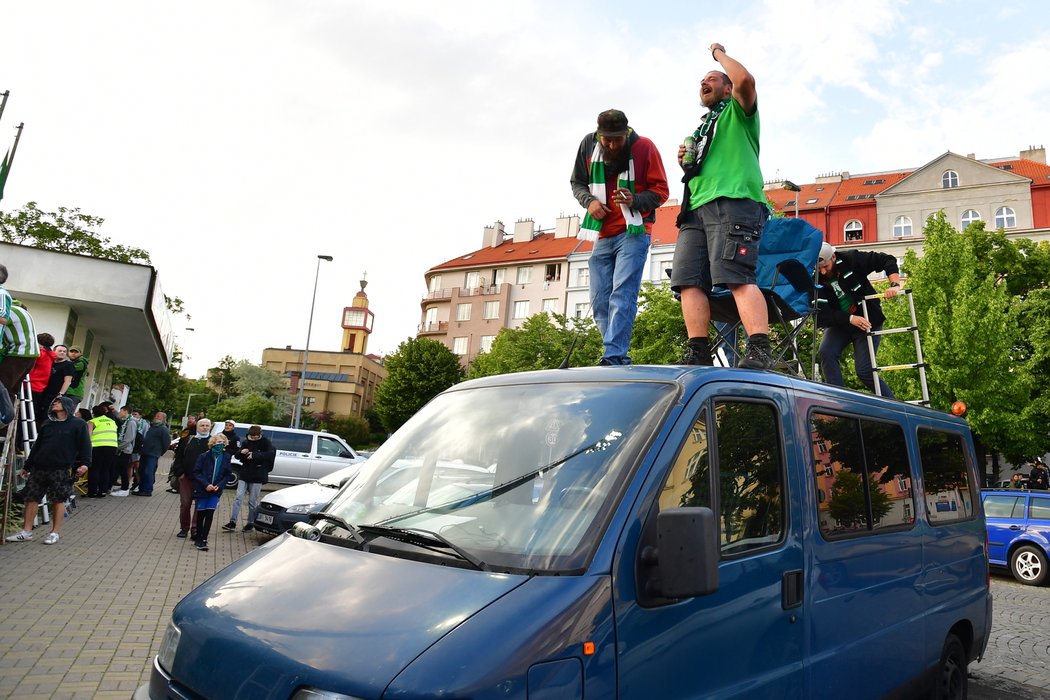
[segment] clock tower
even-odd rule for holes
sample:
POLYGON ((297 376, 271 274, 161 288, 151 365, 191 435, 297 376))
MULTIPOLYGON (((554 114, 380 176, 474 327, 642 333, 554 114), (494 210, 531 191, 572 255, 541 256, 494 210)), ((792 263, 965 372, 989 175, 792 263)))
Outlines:
POLYGON ((366 279, 361 279, 360 284, 361 290, 356 293, 351 306, 344 308, 342 319, 343 334, 342 351, 347 352, 365 354, 367 350, 367 343, 368 337, 372 331, 374 314, 368 309, 368 300, 365 290, 367 283, 366 279))

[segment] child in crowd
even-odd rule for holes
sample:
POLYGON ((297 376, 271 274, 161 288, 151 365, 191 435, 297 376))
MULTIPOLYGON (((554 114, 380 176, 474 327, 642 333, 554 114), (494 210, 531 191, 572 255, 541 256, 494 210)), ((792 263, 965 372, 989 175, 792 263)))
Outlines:
POLYGON ((228 443, 227 438, 220 433, 208 438, 208 450, 198 457, 193 471, 194 483, 194 491, 193 495, 196 500, 196 533, 194 542, 197 550, 208 551, 208 536, 212 522, 224 485, 232 475, 230 456, 225 450, 228 443))

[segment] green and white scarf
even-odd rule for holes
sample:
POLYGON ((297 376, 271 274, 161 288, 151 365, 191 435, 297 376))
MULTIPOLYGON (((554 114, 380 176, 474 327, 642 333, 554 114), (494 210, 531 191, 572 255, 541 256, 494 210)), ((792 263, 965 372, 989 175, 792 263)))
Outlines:
MULTIPOLYGON (((607 203, 605 163, 602 157, 600 142, 596 138, 590 161, 589 191, 602 203, 607 203)), ((626 235, 638 235, 646 233, 641 214, 621 203, 620 208, 627 226, 626 235)), ((589 212, 586 213, 577 237, 582 240, 596 241, 603 222, 593 218, 589 212)), ((617 188, 623 188, 635 193, 635 169, 633 155, 629 152, 628 169, 618 175, 617 188)))

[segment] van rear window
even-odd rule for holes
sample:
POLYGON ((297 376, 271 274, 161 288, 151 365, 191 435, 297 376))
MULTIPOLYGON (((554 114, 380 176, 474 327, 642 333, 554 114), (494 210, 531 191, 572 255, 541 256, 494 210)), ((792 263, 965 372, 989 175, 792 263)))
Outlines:
POLYGON ((915 517, 911 470, 903 431, 900 425, 859 418, 815 413, 811 418, 811 439, 820 530, 828 539, 912 527, 915 517))
POLYGON ((938 525, 969 519, 974 516, 975 485, 971 479, 967 465, 961 436, 926 428, 918 430, 918 440, 928 519, 931 524, 938 525))

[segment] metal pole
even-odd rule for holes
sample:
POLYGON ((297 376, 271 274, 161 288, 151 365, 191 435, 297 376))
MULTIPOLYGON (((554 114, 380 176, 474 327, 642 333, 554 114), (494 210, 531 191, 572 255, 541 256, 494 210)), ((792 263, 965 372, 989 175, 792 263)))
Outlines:
POLYGON ((300 427, 306 377, 308 362, 310 342, 312 331, 312 322, 314 313, 319 275, 320 262, 323 260, 328 261, 332 261, 334 257, 326 255, 317 255, 317 262, 310 313, 308 323, 308 332, 304 351, 296 404, 293 409, 293 419, 291 427, 296 428, 300 427))
POLYGON ((201 393, 189 393, 188 395, 182 423, 183 427, 187 427, 189 411, 190 406, 190 402, 193 396, 200 395, 205 395, 201 393))

